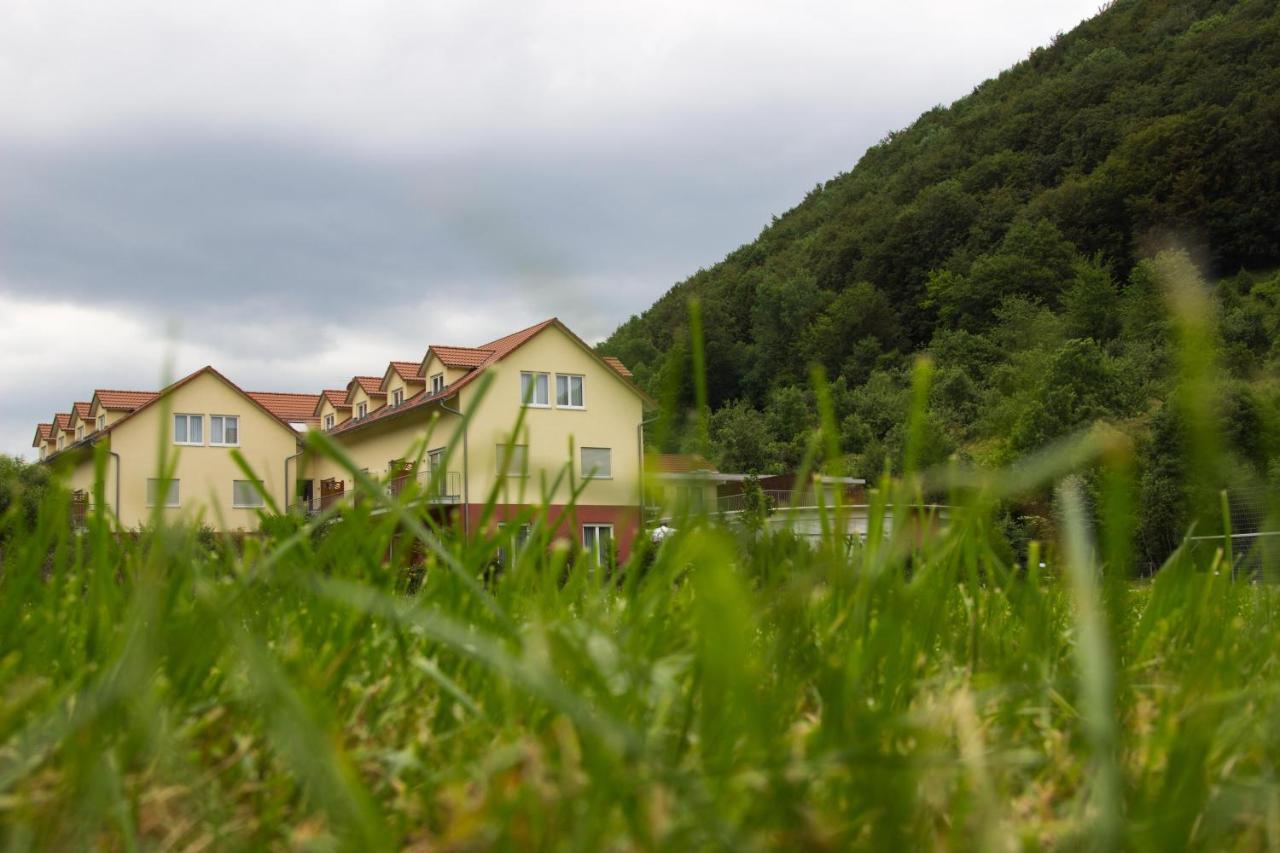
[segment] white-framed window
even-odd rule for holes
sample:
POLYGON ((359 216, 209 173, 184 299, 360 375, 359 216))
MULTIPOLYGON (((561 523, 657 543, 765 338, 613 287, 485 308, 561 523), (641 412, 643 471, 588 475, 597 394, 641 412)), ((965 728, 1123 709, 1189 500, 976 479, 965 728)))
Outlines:
POLYGON ((582 544, 584 549, 592 558, 596 562, 602 565, 612 560, 613 552, 613 538, 614 526, 610 524, 582 524, 582 544))
POLYGON ((398 388, 393 390, 391 396, 391 406, 399 406, 403 401, 403 389, 398 388))
POLYGON ((444 372, 440 372, 430 376, 430 389, 432 394, 436 394, 442 392, 445 387, 444 372))
POLYGON ((521 524, 517 526, 506 523, 498 523, 498 540, 500 544, 498 551, 498 560, 504 567, 511 565, 513 558, 517 557, 527 544, 530 536, 530 524, 521 524))
POLYGON ((65 435, 60 434, 57 440, 57 449, 60 450, 64 448, 65 440, 65 435))
POLYGON ((611 462, 611 448, 591 447, 581 447, 581 476, 585 479, 612 479, 611 462))
POLYGON ((203 415, 195 414, 174 414, 174 429, 173 436, 175 444, 186 445, 203 445, 204 441, 203 434, 203 415))
POLYGON ((584 408, 583 386, 584 378, 580 375, 556 374, 556 406, 563 408, 584 408))
POLYGON ((543 372, 521 372, 521 399, 524 405, 535 407, 549 407, 549 373, 543 372))
POLYGON ((232 497, 232 503, 234 508, 262 508, 265 504, 262 483, 258 481, 244 480, 233 480, 232 497))
POLYGON ((106 426, 106 418, 105 414, 100 414, 97 419, 97 430, 100 431, 104 430, 106 426))
POLYGON ((497 444, 497 453, 499 476, 514 477, 524 476, 527 472, 527 445, 514 444, 516 445, 497 444))
POLYGON ((238 416, 224 415, 210 415, 210 445, 227 446, 239 446, 238 416))
POLYGON ((357 405, 357 411, 356 418, 362 418, 366 417, 368 411, 367 402, 362 402, 357 405))
POLYGON ((429 451, 426 455, 428 466, 428 470, 434 471, 442 467, 444 463, 445 452, 445 448, 438 448, 429 451))
MULTIPOLYGON (((180 482, 177 478, 167 482, 167 491, 163 497, 163 506, 172 508, 180 506, 180 482)), ((161 496, 161 488, 162 480, 149 478, 146 482, 146 501, 148 507, 156 507, 161 496)))
POLYGON ((335 417, 333 413, 325 414, 324 421, 324 429, 329 430, 333 428, 335 421, 335 417))
POLYGON ((76 439, 77 441, 82 439, 84 435, 84 426, 82 422, 76 429, 76 439))

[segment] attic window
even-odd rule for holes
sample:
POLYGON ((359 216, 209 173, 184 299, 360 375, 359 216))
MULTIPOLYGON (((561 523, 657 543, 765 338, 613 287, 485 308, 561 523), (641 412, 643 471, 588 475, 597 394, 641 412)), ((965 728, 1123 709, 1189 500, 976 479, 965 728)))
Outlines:
POLYGON ((584 380, 582 375, 576 375, 556 374, 556 406, 562 408, 584 408, 583 388, 584 380))
POLYGON ((391 406, 399 406, 403 401, 403 389, 396 388, 392 393, 391 406))
POLYGON ((356 418, 362 418, 366 417, 367 413, 367 403, 362 402, 357 405, 357 411, 356 418))
POLYGON ((333 428, 335 419, 334 415, 331 413, 325 415, 324 420, 324 429, 329 430, 333 428))
POLYGON ((100 431, 105 429, 106 423, 106 419, 105 414, 100 414, 97 419, 97 429, 100 431))
POLYGON ((545 372, 521 372, 521 398, 524 405, 534 407, 549 407, 549 374, 545 372))
POLYGON ((203 415, 195 414, 175 414, 173 438, 175 444, 186 445, 203 445, 203 415))
POLYGON ((442 392, 445 387, 444 374, 442 372, 434 374, 430 378, 430 387, 432 395, 442 392))

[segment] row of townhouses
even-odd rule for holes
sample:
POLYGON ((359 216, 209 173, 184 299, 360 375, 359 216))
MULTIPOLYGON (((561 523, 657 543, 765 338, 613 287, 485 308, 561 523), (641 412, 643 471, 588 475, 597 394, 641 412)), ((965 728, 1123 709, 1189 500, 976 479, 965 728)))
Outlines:
POLYGON ((411 484, 427 508, 467 533, 476 533, 486 501, 498 490, 493 524, 514 518, 531 505, 545 506, 566 535, 602 558, 612 548, 624 560, 644 518, 643 428, 652 403, 619 360, 602 356, 555 318, 474 347, 429 345, 419 360, 391 361, 380 375, 355 375, 344 387, 315 394, 246 391, 212 367, 205 367, 157 391, 95 390, 90 399, 38 426, 34 443, 42 460, 64 472, 77 499, 72 511, 86 512, 95 484, 95 456, 106 462, 100 487, 104 508, 126 528, 138 527, 154 516, 199 520, 220 531, 255 530, 269 504, 314 513, 359 497, 351 472, 328 454, 309 451, 304 440, 308 430, 322 430, 354 466, 397 492, 411 484), (233 450, 242 456, 253 477, 236 461, 233 450), (165 458, 172 475, 159 469, 165 458))

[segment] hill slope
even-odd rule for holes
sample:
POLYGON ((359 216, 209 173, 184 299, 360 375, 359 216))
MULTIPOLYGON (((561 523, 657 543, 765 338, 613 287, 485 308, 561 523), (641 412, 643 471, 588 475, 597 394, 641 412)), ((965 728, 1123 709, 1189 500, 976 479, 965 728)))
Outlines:
POLYGON ((723 261, 675 286, 644 313, 623 324, 600 348, 623 359, 649 389, 692 399, 687 377, 688 298, 697 295, 702 302, 713 444, 722 465, 752 470, 793 465, 812 417, 807 365, 819 362, 835 380, 846 449, 867 473, 896 456, 905 390, 905 366, 916 352, 931 351, 939 366, 930 415, 935 457, 958 451, 990 462, 1006 459, 1100 416, 1148 425, 1168 391, 1158 290, 1147 259, 1169 244, 1183 247, 1209 276, 1218 279, 1228 363, 1240 377, 1264 376, 1275 358, 1277 281, 1257 273, 1280 265, 1280 16, 1275 2, 1121 0, 949 107, 933 109, 866 152, 854 169, 825 183, 723 261))

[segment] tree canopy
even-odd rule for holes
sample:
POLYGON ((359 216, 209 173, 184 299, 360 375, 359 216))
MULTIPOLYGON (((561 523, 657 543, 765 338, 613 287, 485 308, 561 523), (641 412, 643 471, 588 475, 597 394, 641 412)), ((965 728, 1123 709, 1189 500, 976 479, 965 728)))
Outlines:
MULTIPOLYGON (((927 352, 937 365, 926 425, 932 455, 1001 463, 1099 419, 1111 421, 1132 434, 1143 448, 1142 475, 1152 495, 1171 492, 1156 476, 1177 477, 1158 455, 1169 451, 1176 431, 1162 425, 1172 386, 1169 329, 1155 258, 1163 251, 1181 251, 1211 284, 1224 364, 1264 411, 1273 408, 1280 312, 1280 13, 1274 0, 1120 0, 951 105, 932 109, 867 151, 853 169, 814 188, 796 207, 773 220, 755 240, 673 287, 650 308, 621 325, 599 349, 622 358, 649 391, 692 408, 688 302, 701 302, 712 448, 720 465, 750 471, 782 470, 794 463, 816 418, 808 377, 811 364, 821 364, 830 380, 845 454, 864 477, 900 464, 911 362, 927 352)), ((1273 460, 1242 446, 1241 454, 1261 477, 1273 460)), ((1165 533, 1187 521, 1164 502, 1165 533)))

